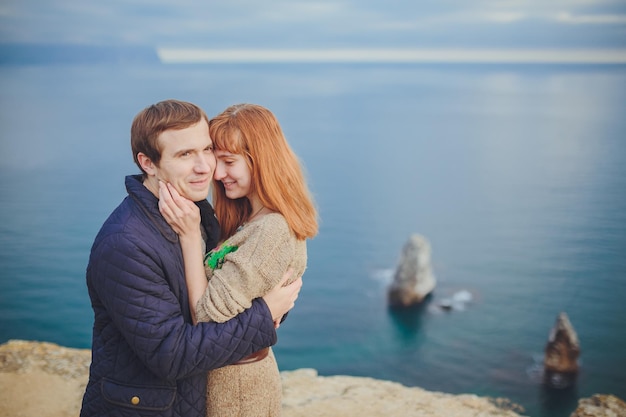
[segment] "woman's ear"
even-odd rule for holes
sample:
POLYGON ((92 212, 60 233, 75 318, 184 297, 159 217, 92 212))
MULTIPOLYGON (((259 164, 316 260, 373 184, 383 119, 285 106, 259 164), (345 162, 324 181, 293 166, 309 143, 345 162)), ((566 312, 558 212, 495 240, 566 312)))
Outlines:
POLYGON ((141 167, 147 174, 151 176, 156 175, 156 167, 155 165, 150 158, 140 151, 137 155, 137 159, 141 167))

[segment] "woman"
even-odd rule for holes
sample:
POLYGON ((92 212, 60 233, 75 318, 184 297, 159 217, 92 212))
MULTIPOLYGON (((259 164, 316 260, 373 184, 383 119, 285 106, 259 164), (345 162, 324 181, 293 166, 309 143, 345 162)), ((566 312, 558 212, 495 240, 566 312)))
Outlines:
MULTIPOLYGON (((253 299, 264 296, 278 281, 289 267, 294 270, 293 278, 303 275, 306 265, 307 257, 305 240, 318 234, 317 213, 297 157, 290 148, 274 115, 261 105, 239 104, 230 107, 210 121, 209 128, 217 161, 214 177, 213 200, 216 216, 221 226, 221 244, 207 254, 204 260, 197 210, 195 204, 179 196, 171 185, 161 184, 161 212, 179 235, 184 258, 190 305, 195 315, 194 320, 223 322, 249 307, 253 299)), ((279 372, 272 350, 268 348, 243 360, 239 363, 210 372, 207 390, 207 416, 279 416, 281 412, 282 391, 279 372)))

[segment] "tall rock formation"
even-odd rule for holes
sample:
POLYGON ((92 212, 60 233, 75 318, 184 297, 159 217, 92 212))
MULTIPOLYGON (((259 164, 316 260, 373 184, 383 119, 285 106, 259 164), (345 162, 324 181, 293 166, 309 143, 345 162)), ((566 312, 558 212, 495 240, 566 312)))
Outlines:
POLYGON ((417 234, 413 234, 405 244, 395 272, 394 279, 389 288, 388 297, 389 303, 391 307, 407 307, 421 303, 434 289, 436 285, 436 281, 431 266, 431 248, 430 244, 426 238, 417 234))
POLYGON ((578 337, 566 313, 562 311, 558 316, 555 324, 550 333, 548 341, 545 348, 544 365, 544 382, 548 385, 555 388, 566 388, 574 383, 579 369, 578 358, 580 354, 580 349, 578 337))

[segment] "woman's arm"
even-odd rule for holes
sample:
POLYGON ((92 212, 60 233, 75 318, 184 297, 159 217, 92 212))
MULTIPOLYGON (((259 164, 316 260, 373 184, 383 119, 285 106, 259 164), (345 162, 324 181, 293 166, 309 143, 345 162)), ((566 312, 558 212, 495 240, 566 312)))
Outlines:
POLYGON ((306 261, 305 257, 298 262, 295 258, 295 250, 296 238, 292 236, 284 218, 277 214, 268 214, 248 225, 228 239, 228 244, 236 248, 222 255, 217 267, 213 272, 206 291, 198 303, 196 312, 198 321, 210 321, 223 322, 228 320, 249 307, 253 299, 264 296, 277 285, 290 266, 294 266, 294 278, 302 275, 306 261))
POLYGON ((165 219, 179 236, 184 262, 184 269, 190 307, 193 323, 197 324, 196 305, 207 288, 207 280, 203 264, 203 251, 204 247, 200 227, 200 213, 198 207, 191 201, 180 196, 173 186, 159 182, 159 208, 165 219))
POLYGON ((194 324, 197 324, 196 307, 195 307, 207 288, 207 280, 203 264, 202 238, 198 229, 198 233, 195 237, 191 234, 180 235, 181 248, 183 253, 185 277, 188 290, 188 296, 192 319, 194 324))
MULTIPOLYGON (((214 271, 210 283, 206 277, 201 241, 199 209, 193 202, 180 196, 172 186, 161 183, 159 207, 165 219, 179 236, 184 259, 184 266, 191 310, 194 323, 208 321, 225 322, 250 307, 254 299, 263 297, 273 314, 273 298, 269 293, 272 289, 280 294, 284 292, 282 288, 285 281, 289 282, 302 275, 306 261, 306 254, 303 262, 293 273, 285 272, 294 260, 294 244, 295 240, 282 216, 270 215, 261 223, 265 226, 260 231, 256 226, 246 230, 240 237, 247 236, 241 241, 235 239, 237 247, 235 251, 221 256, 223 264, 214 271), (250 237, 249 231, 254 231, 250 237)), ((280 321, 281 314, 273 319, 280 321)))

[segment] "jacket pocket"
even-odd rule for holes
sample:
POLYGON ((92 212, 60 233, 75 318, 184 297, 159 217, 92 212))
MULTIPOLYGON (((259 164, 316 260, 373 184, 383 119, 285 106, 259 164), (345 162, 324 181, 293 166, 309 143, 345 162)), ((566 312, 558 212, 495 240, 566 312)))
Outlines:
POLYGON ((101 387, 103 398, 110 403, 119 406, 131 409, 149 411, 165 411, 172 407, 176 396, 176 387, 160 386, 142 386, 123 384, 104 378, 101 383, 101 387))

